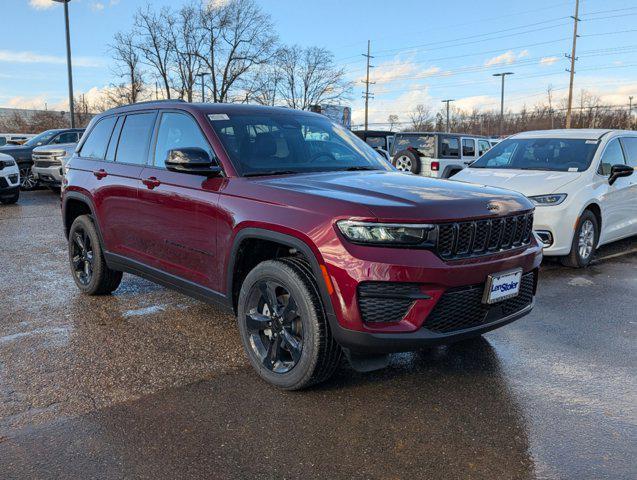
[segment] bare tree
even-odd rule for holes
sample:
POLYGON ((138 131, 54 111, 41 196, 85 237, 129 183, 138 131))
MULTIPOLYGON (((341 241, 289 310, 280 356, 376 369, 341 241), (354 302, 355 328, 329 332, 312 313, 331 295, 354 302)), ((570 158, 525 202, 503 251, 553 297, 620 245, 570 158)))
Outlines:
POLYGON ((263 12, 254 0, 231 0, 227 3, 221 4, 211 2, 202 4, 200 22, 206 43, 205 48, 199 55, 209 73, 213 100, 218 103, 237 99, 232 96, 238 94, 243 100, 249 83, 248 74, 254 69, 267 63, 271 58, 277 39, 270 16, 263 12))
POLYGON ((159 14, 152 10, 150 3, 145 9, 140 9, 135 13, 133 35, 138 40, 136 47, 140 53, 141 61, 148 66, 154 69, 162 82, 166 98, 171 99, 171 70, 175 55, 173 46, 169 40, 170 34, 166 32, 167 26, 164 19, 171 14, 168 9, 163 9, 159 14))
POLYGON ((189 102, 193 102, 193 92, 196 82, 198 73, 200 73, 202 67, 201 54, 205 40, 203 32, 200 26, 200 10, 193 5, 185 5, 175 13, 168 10, 163 10, 161 16, 163 22, 165 26, 161 33, 167 36, 166 42, 174 53, 176 77, 174 83, 180 98, 185 99, 189 102))
POLYGON ((337 67, 334 62, 332 53, 323 48, 317 47, 302 48, 296 44, 295 46, 282 48, 278 51, 276 61, 280 69, 282 78, 279 89, 279 93, 283 102, 290 107, 298 109, 307 109, 312 105, 334 102, 347 98, 352 86, 351 82, 346 80, 344 70, 337 67))
POLYGON ((429 131, 433 129, 434 125, 434 117, 431 113, 430 109, 422 104, 418 104, 412 112, 410 112, 409 116, 411 124, 411 128, 415 131, 429 131))
POLYGON ((399 120, 399 119, 398 115, 394 114, 390 114, 388 117, 389 130, 392 131, 393 131, 394 127, 398 124, 399 120))
POLYGON ((114 38, 114 42, 110 46, 117 68, 114 73, 119 78, 125 78, 126 82, 112 84, 109 93, 111 97, 110 100, 116 105, 136 103, 143 90, 144 81, 140 61, 140 52, 135 43, 135 39, 132 32, 125 33, 117 32, 114 38))

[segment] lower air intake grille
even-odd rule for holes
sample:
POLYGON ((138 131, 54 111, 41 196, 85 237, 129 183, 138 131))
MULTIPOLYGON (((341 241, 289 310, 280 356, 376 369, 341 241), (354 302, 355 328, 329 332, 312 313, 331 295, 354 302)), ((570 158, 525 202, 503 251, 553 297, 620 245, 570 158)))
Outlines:
POLYGON ((368 323, 391 322, 398 322, 402 320, 415 300, 423 297, 418 284, 410 283, 386 282, 364 282, 358 285, 358 299, 361 315, 364 322, 368 323))
POLYGON ((447 333, 483 325, 496 321, 520 311, 532 303, 535 283, 535 271, 523 275, 518 296, 501 302, 489 305, 482 303, 482 299, 485 286, 483 284, 449 290, 445 292, 423 324, 423 328, 438 333, 447 333))

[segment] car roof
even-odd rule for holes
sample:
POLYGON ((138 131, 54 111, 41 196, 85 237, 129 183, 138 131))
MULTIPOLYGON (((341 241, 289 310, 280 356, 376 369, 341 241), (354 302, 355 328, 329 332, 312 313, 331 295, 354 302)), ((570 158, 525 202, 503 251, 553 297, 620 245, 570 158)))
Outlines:
POLYGON ((293 109, 285 107, 256 105, 252 104, 207 103, 192 103, 179 100, 157 100, 159 101, 140 102, 110 109, 103 114, 114 114, 153 109, 179 109, 189 111, 198 111, 205 114, 216 113, 267 114, 278 113, 289 114, 291 113, 328 118, 323 115, 307 111, 293 109))
POLYGON ((487 137, 482 135, 470 134, 466 133, 448 132, 438 132, 434 131, 430 132, 426 131, 427 132, 397 132, 396 135, 428 135, 451 136, 470 137, 474 138, 487 139, 487 137))
POLYGON ((521 139, 528 138, 556 138, 575 139, 598 140, 605 135, 611 133, 617 133, 634 134, 634 131, 611 129, 555 129, 553 130, 543 130, 523 132, 513 135, 508 138, 517 138, 521 139))

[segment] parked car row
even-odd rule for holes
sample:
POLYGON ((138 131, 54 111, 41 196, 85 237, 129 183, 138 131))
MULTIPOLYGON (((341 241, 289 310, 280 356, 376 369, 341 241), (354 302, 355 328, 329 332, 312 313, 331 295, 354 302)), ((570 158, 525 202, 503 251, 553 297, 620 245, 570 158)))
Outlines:
MULTIPOLYGON (((20 186, 22 190, 31 190, 38 185, 39 181, 38 175, 33 170, 33 152, 35 148, 42 146, 56 146, 72 144, 77 144, 85 129, 54 129, 43 132, 38 135, 31 138, 22 145, 7 145, 0 147, 0 153, 11 156, 17 163, 20 173, 20 186)), ((45 172, 44 175, 49 175, 45 172)))
POLYGON ((12 204, 18 202, 20 191, 20 176, 18 167, 15 161, 11 156, 0 153, 0 203, 5 204, 12 204))

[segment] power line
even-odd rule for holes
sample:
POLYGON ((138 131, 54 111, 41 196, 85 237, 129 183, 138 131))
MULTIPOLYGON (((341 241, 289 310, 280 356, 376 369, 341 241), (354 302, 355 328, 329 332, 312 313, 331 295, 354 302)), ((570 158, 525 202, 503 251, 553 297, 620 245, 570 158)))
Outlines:
POLYGON ((566 55, 570 60, 570 70, 568 70, 570 74, 568 98, 565 126, 567 129, 571 127, 571 114, 573 95, 573 88, 575 71, 576 51, 577 38, 578 38, 577 32, 578 24, 580 20, 578 16, 579 10, 579 0, 576 0, 575 7, 575 13, 573 17, 573 38, 571 54, 570 56, 566 55))
POLYGON ((370 82, 370 70, 373 66, 369 64, 372 57, 370 53, 371 42, 372 41, 368 40, 367 47, 367 54, 363 54, 364 57, 366 57, 366 79, 364 82, 366 87, 365 88, 364 98, 365 100, 365 128, 367 131, 368 117, 368 106, 370 97, 369 86, 375 82, 370 82))

